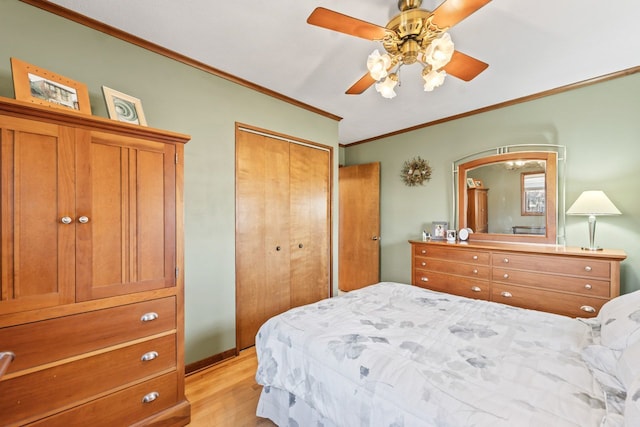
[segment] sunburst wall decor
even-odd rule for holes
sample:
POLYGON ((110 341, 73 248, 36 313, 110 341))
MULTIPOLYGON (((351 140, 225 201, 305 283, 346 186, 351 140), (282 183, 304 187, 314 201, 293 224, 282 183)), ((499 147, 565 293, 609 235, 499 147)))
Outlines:
POLYGON ((401 171, 401 177, 404 183, 408 186, 424 185, 424 182, 430 180, 432 170, 427 161, 418 156, 410 160, 405 161, 401 171))

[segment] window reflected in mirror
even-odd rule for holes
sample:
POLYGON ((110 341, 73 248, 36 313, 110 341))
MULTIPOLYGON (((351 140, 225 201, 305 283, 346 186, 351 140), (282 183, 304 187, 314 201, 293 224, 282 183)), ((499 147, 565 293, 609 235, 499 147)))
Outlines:
POLYGON ((543 170, 539 172, 521 172, 521 215, 526 216, 542 216, 545 212, 545 174, 543 170))

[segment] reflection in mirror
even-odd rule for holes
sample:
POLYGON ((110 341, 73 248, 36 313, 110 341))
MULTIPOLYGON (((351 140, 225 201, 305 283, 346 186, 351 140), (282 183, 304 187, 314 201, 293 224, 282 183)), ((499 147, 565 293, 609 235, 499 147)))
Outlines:
POLYGON ((540 243, 564 243, 564 184, 563 173, 565 156, 563 146, 536 145, 533 152, 531 146, 517 146, 501 147, 495 151, 476 154, 454 162, 454 205, 457 228, 470 228, 474 231, 469 240, 483 240, 540 243))

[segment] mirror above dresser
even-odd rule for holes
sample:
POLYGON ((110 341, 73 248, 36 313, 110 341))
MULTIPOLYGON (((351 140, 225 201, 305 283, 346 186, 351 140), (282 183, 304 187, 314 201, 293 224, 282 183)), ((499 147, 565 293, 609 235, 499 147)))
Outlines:
POLYGON ((564 171, 566 156, 565 146, 557 145, 511 145, 475 153, 453 162, 454 204, 454 218, 456 229, 471 228, 473 232, 468 239, 474 241, 488 241, 549 244, 564 244, 564 221, 565 217, 564 200, 564 171))

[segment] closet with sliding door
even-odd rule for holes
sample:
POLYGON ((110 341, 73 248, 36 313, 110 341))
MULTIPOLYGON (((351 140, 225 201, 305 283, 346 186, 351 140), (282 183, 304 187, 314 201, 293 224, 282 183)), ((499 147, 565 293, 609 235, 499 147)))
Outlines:
POLYGON ((237 123, 236 130, 236 331, 238 351, 254 345, 256 332, 268 318, 294 307, 314 302, 330 296, 331 186, 331 170, 332 148, 237 123))

